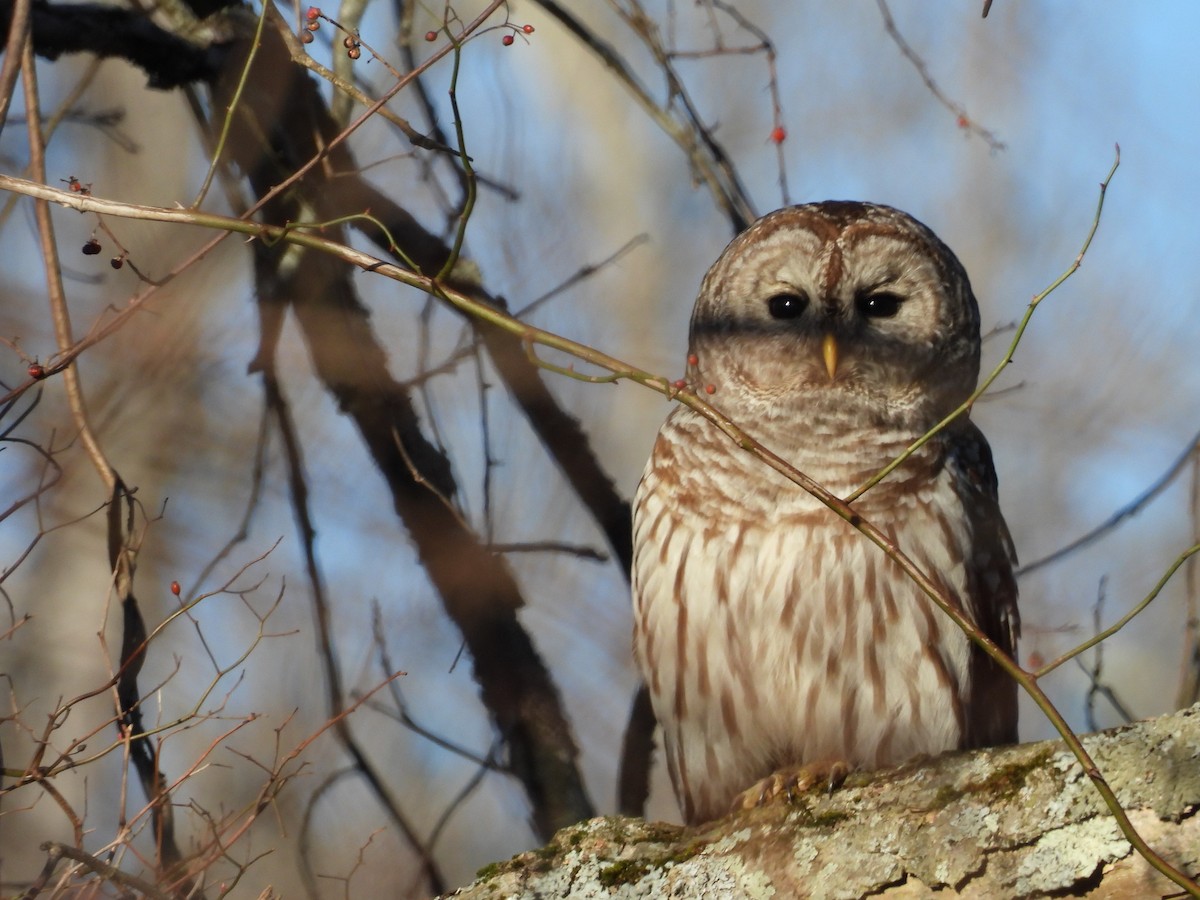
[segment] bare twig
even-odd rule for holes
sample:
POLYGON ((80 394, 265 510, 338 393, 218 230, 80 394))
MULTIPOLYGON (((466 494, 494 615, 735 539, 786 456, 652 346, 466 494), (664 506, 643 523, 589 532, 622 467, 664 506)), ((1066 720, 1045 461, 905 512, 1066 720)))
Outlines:
POLYGON ((2 67, 0 67, 0 134, 3 131, 18 75, 21 70, 24 53, 30 31, 32 0, 17 0, 10 7, 11 14, 9 18, 7 40, 2 67))
MULTIPOLYGON (((912 64, 929 91, 942 106, 955 115, 959 127, 975 134, 984 140, 992 151, 1004 150, 1006 145, 995 136, 993 132, 985 128, 972 118, 961 104, 957 103, 944 93, 932 77, 924 60, 906 41, 895 24, 886 0, 876 0, 884 23, 885 30, 901 52, 912 64)), ((985 5, 984 16, 988 13, 985 5)))
POLYGON ((534 541, 518 543, 493 543, 489 545, 494 552, 507 554, 522 553, 559 553, 599 562, 605 562, 609 559, 607 555, 591 547, 558 541, 534 541))
POLYGON ((1051 662, 1041 666, 1033 674, 1034 679, 1040 679, 1067 661, 1099 644, 1119 631, 1153 602, 1179 569, 1189 560, 1200 552, 1200 542, 1184 551, 1174 560, 1148 594, 1124 616, 1107 629, 1099 632, 1087 640, 1063 654, 1051 662))
POLYGON ((1090 228, 1076 257, 1066 269, 1046 288, 1030 300, 1005 353, 990 374, 984 378, 968 398, 929 431, 914 442, 886 466, 846 497, 847 502, 852 502, 881 481, 901 465, 916 451, 960 416, 967 414, 974 403, 987 392, 1011 362, 1036 309, 1042 302, 1077 271, 1088 251, 1098 229, 1108 187, 1120 164, 1120 148, 1117 144, 1113 164, 1100 186, 1096 209, 1090 228))
MULTIPOLYGON (((74 342, 49 205, 44 199, 36 201, 34 206, 43 263, 56 338, 60 351, 68 351, 74 342)), ((90 425, 77 368, 71 364, 63 369, 66 394, 73 418, 88 456, 111 494, 118 480, 114 470, 90 425)), ((46 181, 45 152, 40 125, 36 114, 40 107, 32 47, 25 45, 22 66, 26 108, 32 116, 27 128, 30 152, 30 167, 35 179, 46 181)))
POLYGON ((1057 550, 1018 569, 1016 573, 1019 578, 1040 568, 1060 561, 1071 554, 1099 540, 1126 520, 1137 515, 1167 488, 1185 470, 1190 460, 1200 460, 1197 450, 1200 446, 1200 431, 1189 440, 1185 448, 1168 467, 1166 471, 1139 495, 1131 501, 1117 510, 1099 525, 1057 550))
POLYGON ((646 112, 683 150, 698 178, 706 185, 735 232, 743 231, 756 217, 746 191, 722 147, 686 97, 665 49, 645 28, 639 30, 638 22, 648 25, 649 20, 640 17, 636 22, 622 15, 651 51, 670 82, 668 106, 660 105, 613 46, 602 40, 556 0, 535 0, 547 13, 558 21, 590 51, 600 59, 629 91, 646 112), (677 116, 672 113, 669 103, 681 99, 684 111, 677 116))
MULTIPOLYGON (((751 34, 759 43, 756 47, 745 48, 750 52, 765 54, 768 73, 768 87, 771 98, 773 122, 771 137, 772 142, 775 146, 781 199, 784 206, 792 203, 787 178, 787 167, 784 150, 787 133, 784 122, 784 116, 778 81, 776 63, 777 55, 774 43, 768 34, 748 18, 733 3, 727 3, 722 0, 710 0, 714 8, 722 11, 737 23, 739 27, 751 34)), ((719 31, 717 34, 719 47, 719 31)))
MULTIPOLYGON (((122 871, 118 868, 72 846, 57 842, 45 842, 40 847, 48 854, 47 869, 42 874, 49 874, 59 859, 66 858, 79 863, 104 880, 135 890, 152 900, 172 900, 172 895, 159 890, 155 885, 138 877, 122 871)), ((38 893, 32 888, 21 897, 34 898, 38 893)))
MULTIPOLYGON (((1097 697, 1104 696, 1127 724, 1134 719, 1117 696, 1114 689, 1103 682, 1103 662, 1104 642, 1100 642, 1095 645, 1091 666, 1085 665, 1081 658, 1076 656, 1075 661, 1088 678, 1089 686, 1085 699, 1085 716, 1089 731, 1098 731, 1100 727, 1095 716, 1095 701, 1097 697)), ((1093 631, 1100 632, 1104 604, 1106 600, 1107 576, 1103 576, 1100 581, 1096 601, 1093 605, 1093 631)))
POLYGON ((307 481, 297 432, 292 421, 290 410, 274 371, 264 371, 263 380, 267 406, 275 416, 285 452, 292 505, 298 528, 318 626, 318 650, 324 666, 328 709, 336 736, 353 761, 355 770, 367 782, 407 841, 416 852, 431 892, 442 893, 446 888, 445 880, 430 853, 392 795, 385 780, 371 763, 352 732, 344 715, 346 704, 341 681, 341 671, 333 641, 331 612, 314 546, 315 531, 309 510, 307 481))
POLYGON ((195 580, 194 586, 185 592, 185 596, 198 589, 222 561, 227 558, 234 548, 249 537, 249 527, 262 495, 266 463, 267 448, 269 439, 269 429, 268 424, 270 411, 264 400, 251 470, 251 481, 242 518, 235 532, 226 543, 201 569, 195 580))
MULTIPOLYGON (((487 759, 483 756, 449 740, 420 724, 412 717, 402 691, 396 680, 389 682, 389 691, 394 709, 389 708, 380 703, 372 704, 372 709, 398 722, 415 734, 477 766, 487 765, 487 759)), ((372 635, 377 651, 381 671, 386 674, 397 671, 387 649, 387 643, 379 604, 375 601, 372 605, 372 635)))

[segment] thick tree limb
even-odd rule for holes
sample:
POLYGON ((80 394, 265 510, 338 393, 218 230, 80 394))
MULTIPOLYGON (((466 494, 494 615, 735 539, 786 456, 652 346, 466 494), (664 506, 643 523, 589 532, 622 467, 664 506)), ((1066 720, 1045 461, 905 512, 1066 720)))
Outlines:
MULTIPOLYGON (((317 376, 360 432, 374 464, 391 491, 394 506, 449 617, 461 631, 484 702, 507 748, 507 767, 529 795, 535 829, 543 836, 592 812, 576 762, 578 753, 555 684, 516 614, 524 602, 513 573, 503 558, 491 552, 451 505, 457 487, 448 458, 427 438, 408 392, 389 373, 387 353, 374 332, 345 266, 319 254, 303 253, 290 256, 286 243, 263 248, 282 277, 259 285, 263 343, 251 369, 269 370, 274 337, 284 314, 291 309, 306 341, 317 376)), ((313 80, 290 61, 280 36, 268 28, 254 59, 251 78, 257 89, 244 95, 228 143, 230 156, 261 198, 329 146, 329 167, 317 166, 287 191, 275 193, 262 211, 266 221, 293 222, 316 216, 324 221, 366 210, 358 204, 370 194, 345 143, 332 144, 338 131, 313 80), (330 172, 346 175, 331 181, 330 172)), ((408 254, 435 255, 440 244, 403 210, 393 204, 392 236, 408 254)), ((216 90, 216 109, 229 105, 247 47, 242 45, 216 90)))
MULTIPOLYGON (((119 57, 140 68, 147 74, 150 88, 168 89, 199 81, 210 81, 220 71, 225 49, 220 45, 202 47, 178 37, 155 24, 143 12, 96 4, 54 4, 35 2, 32 8, 30 29, 35 55, 54 61, 64 54, 86 52, 101 58, 119 57)), ((7 33, 13 8, 12 0, 0 0, 0 32, 7 33)))
MULTIPOLYGON (((832 794, 813 793, 692 830, 622 818, 595 819, 561 831, 549 846, 488 868, 476 883, 453 894, 456 898, 611 897, 922 897, 1029 897, 1062 896, 1154 897, 1172 894, 1178 888, 1153 870, 1132 850, 1069 750, 1058 740, 939 757, 925 764, 854 777, 832 794)), ((1141 832, 1174 865, 1193 874, 1200 869, 1200 708, 1200 704, 1177 714, 1114 729, 1083 739, 1141 832)))

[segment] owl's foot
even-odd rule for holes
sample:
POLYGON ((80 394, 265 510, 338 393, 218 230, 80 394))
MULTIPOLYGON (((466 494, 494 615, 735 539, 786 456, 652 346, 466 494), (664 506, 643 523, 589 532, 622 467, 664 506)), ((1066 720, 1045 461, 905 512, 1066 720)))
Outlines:
POLYGON ((840 760, 826 760, 782 769, 761 780, 736 796, 733 802, 731 811, 735 812, 764 806, 781 797, 786 800, 816 788, 822 787, 831 792, 842 784, 850 772, 850 765, 840 760))

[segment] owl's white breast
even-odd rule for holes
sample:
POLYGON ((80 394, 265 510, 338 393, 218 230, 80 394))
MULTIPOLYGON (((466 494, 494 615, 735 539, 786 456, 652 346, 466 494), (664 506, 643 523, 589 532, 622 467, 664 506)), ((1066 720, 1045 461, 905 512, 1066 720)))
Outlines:
MULTIPOLYGON (((967 690, 969 644, 957 628, 882 551, 804 491, 742 451, 710 443, 728 440, 682 409, 666 424, 636 497, 634 578, 635 650, 663 726, 672 773, 691 819, 722 814, 735 794, 781 766, 835 759, 870 769, 959 746, 963 728, 961 700, 967 690)), ((894 536, 903 550, 957 596, 966 596, 962 559, 968 557, 971 538, 960 509, 938 508, 959 503, 955 492, 939 482, 949 474, 918 465, 865 495, 858 509, 894 536)), ((852 434, 838 439, 812 431, 791 447, 772 447, 839 494, 846 493, 892 454, 887 435, 873 434, 869 450, 852 434)), ((896 435, 896 453, 907 443, 906 436, 896 435)))

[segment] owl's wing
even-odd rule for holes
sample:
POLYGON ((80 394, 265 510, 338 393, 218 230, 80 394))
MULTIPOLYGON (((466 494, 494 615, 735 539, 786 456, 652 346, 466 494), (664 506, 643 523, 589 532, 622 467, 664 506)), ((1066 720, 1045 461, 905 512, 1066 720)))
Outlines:
MULTIPOLYGON (((972 534, 971 554, 966 563, 968 590, 972 599, 973 617, 982 631, 1010 656, 1015 655, 1020 626, 1014 570, 1016 563, 1015 548, 999 507, 997 478, 989 445, 980 430, 969 419, 961 418, 946 432, 947 464, 951 469, 972 534)), ((971 715, 967 727, 967 746, 983 746, 1015 742, 1017 738, 1017 685, 1005 671, 980 648, 973 646, 971 715)))

